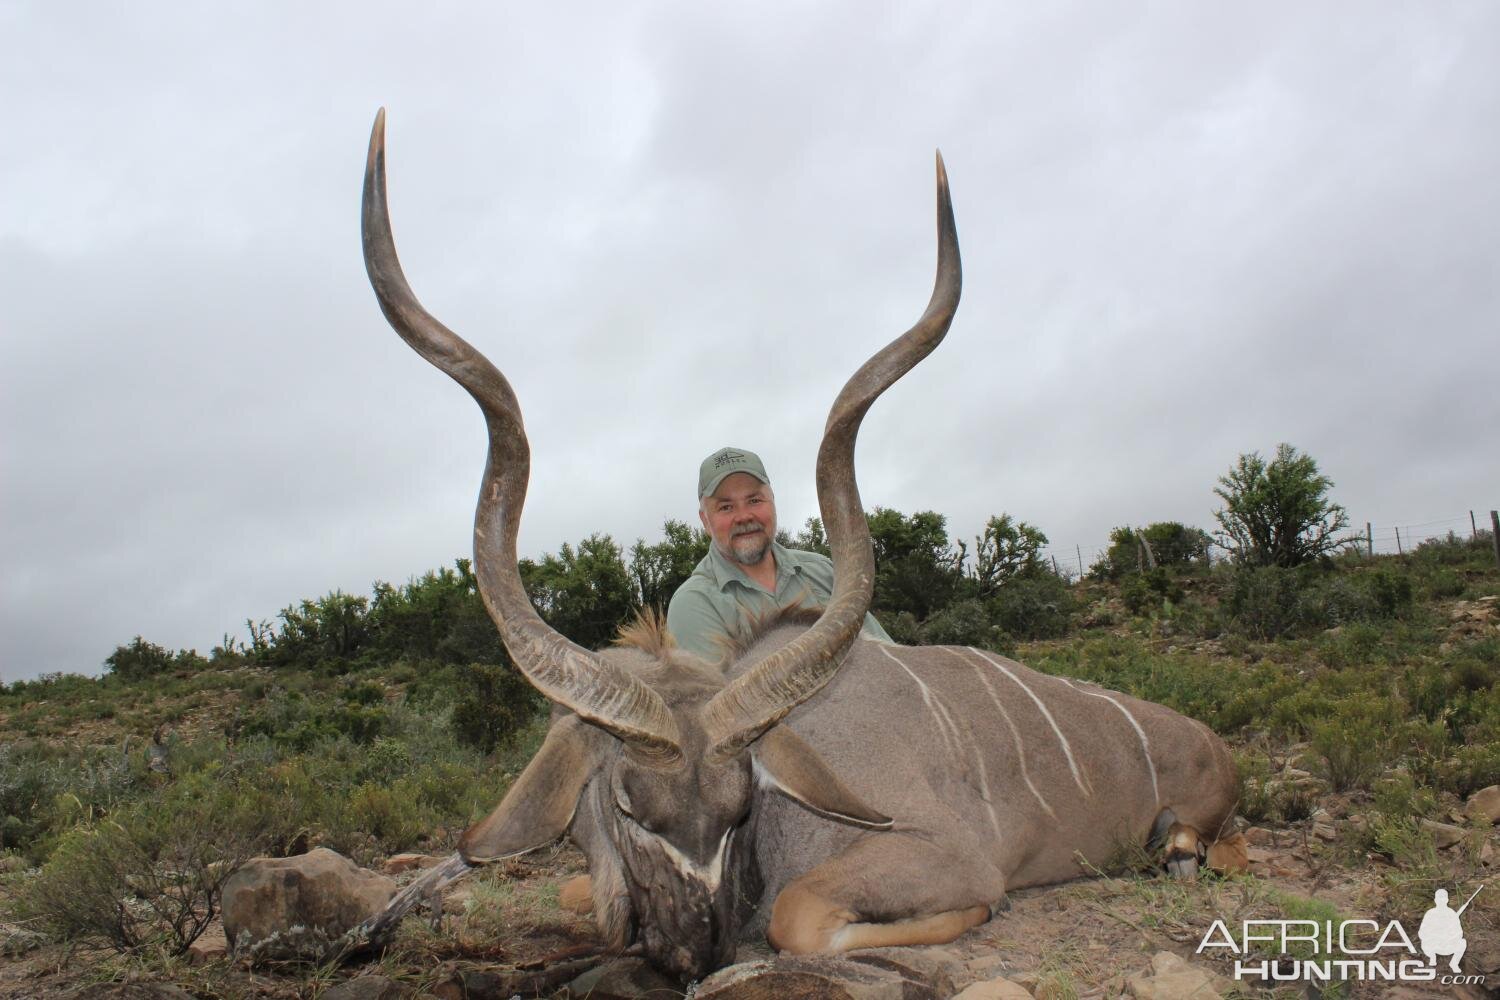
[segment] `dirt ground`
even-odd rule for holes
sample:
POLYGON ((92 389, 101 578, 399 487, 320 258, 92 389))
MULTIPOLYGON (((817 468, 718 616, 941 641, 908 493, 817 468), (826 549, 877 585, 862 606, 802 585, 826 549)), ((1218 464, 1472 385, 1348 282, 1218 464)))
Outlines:
MULTIPOLYGON (((1215 918, 1235 928, 1241 920, 1305 916, 1287 912, 1289 898, 1329 903, 1343 918, 1399 919, 1414 939, 1429 886, 1404 880, 1403 872, 1374 855, 1352 868, 1337 835, 1345 821, 1326 811, 1318 818, 1278 829, 1251 828, 1250 875, 1180 881, 1138 872, 1114 877, 1101 876, 1011 894, 1010 908, 943 949, 962 970, 955 987, 1004 976, 1039 998, 1089 1000, 1134 995, 1130 979, 1149 974, 1153 955, 1168 951, 1219 977, 1217 993, 1226 996, 1300 998, 1326 995, 1302 986, 1267 990, 1255 981, 1233 983, 1233 955, 1221 948, 1197 951, 1215 918)), ((111 981, 170 982, 201 998, 278 998, 316 1000, 347 978, 377 974, 402 982, 420 994, 455 1000, 486 994, 477 983, 515 992, 491 995, 571 996, 563 983, 603 959, 591 922, 557 906, 559 886, 585 867, 575 850, 560 849, 476 872, 449 887, 440 921, 409 919, 386 955, 326 970, 301 967, 249 970, 224 956, 212 930, 187 959, 123 959, 110 953, 47 946, 0 958, 0 998, 88 997, 91 984, 111 981)), ((1487 900, 1464 915, 1468 946, 1464 967, 1500 987, 1500 900, 1487 900)), ((1455 904, 1493 877, 1492 859, 1500 845, 1500 834, 1492 831, 1449 849, 1454 872, 1473 870, 1449 889, 1455 904)), ((1354 983, 1331 995, 1361 998, 1483 997, 1500 995, 1494 987, 1354 983)), ((741 946, 738 962, 771 957, 763 942, 741 946)))

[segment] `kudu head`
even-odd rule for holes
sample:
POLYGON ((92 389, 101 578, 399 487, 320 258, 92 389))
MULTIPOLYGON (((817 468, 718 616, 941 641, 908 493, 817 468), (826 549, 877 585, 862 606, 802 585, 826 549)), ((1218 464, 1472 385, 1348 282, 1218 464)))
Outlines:
POLYGON ((872 595, 875 562, 854 475, 854 445, 860 422, 874 400, 942 341, 958 303, 961 281, 957 241, 943 160, 937 161, 939 254, 936 285, 929 306, 913 328, 870 358, 843 387, 828 418, 817 462, 817 492, 835 568, 833 595, 819 618, 805 633, 727 679, 718 667, 667 649, 654 656, 637 649, 586 650, 543 623, 525 593, 518 570, 516 542, 529 471, 529 450, 516 397, 504 376, 484 356, 425 311, 411 291, 397 259, 387 208, 383 108, 372 130, 364 185, 363 244, 368 274, 385 316, 412 348, 463 386, 479 404, 489 429, 489 451, 475 519, 474 563, 480 594, 518 668, 543 695, 572 712, 553 726, 542 748, 494 811, 464 833, 458 849, 468 862, 482 862, 519 854, 581 829, 590 861, 596 916, 608 944, 621 949, 635 936, 652 962, 685 977, 700 975, 732 958, 737 929, 737 873, 749 850, 737 842, 758 787, 776 787, 815 811, 854 824, 880 829, 891 822, 858 800, 803 741, 778 722, 832 679, 861 625, 872 595))

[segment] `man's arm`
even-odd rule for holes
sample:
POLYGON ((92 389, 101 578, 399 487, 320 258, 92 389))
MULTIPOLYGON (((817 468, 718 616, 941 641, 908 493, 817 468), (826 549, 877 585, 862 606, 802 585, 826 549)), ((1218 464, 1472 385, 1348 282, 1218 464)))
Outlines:
POLYGON ((708 596, 685 584, 678 589, 670 601, 667 614, 667 626, 681 649, 712 661, 721 659, 724 649, 718 640, 728 636, 728 628, 708 596))

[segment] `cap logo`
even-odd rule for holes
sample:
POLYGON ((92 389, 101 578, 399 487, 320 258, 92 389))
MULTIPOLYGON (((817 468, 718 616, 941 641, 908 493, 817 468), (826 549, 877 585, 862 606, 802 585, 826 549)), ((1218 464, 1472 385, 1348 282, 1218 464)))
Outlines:
POLYGON ((742 453, 728 452, 723 452, 715 457, 715 468, 721 468, 726 465, 740 462, 744 460, 746 456, 742 453))

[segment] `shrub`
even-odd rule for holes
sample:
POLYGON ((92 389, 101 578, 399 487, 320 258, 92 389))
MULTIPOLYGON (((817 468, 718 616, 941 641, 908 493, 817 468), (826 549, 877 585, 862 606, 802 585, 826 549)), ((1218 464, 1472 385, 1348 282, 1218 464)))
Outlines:
POLYGON ((76 829, 65 836, 39 876, 26 886, 17 905, 20 914, 60 939, 99 938, 121 952, 161 943, 174 954, 182 954, 215 917, 224 881, 258 849, 267 803, 251 789, 220 783, 209 773, 196 780, 180 783, 156 801, 139 803, 105 821, 76 829))
POLYGON ((1076 607, 1076 602, 1065 580, 1049 572, 1043 572, 1033 575, 1017 577, 1003 585, 990 600, 989 607, 991 621, 1006 633, 1019 639, 1035 639, 1054 638, 1066 634, 1076 607))
POLYGON ((922 644, 937 645, 972 646, 995 649, 1002 639, 999 628, 992 622, 983 602, 976 599, 966 599, 958 602, 940 611, 920 627, 919 636, 922 644))
POLYGON ((1118 579, 1128 574, 1148 569, 1141 543, 1142 539, 1148 544, 1157 567, 1182 569, 1207 565, 1211 540, 1207 532, 1175 522, 1156 522, 1139 531, 1125 526, 1114 528, 1110 534, 1110 545, 1103 557, 1091 567, 1091 574, 1097 578, 1118 579))
POLYGON ((459 742, 487 754, 508 742, 542 707, 542 699, 517 671, 504 666, 476 663, 456 669, 455 682, 460 693, 455 701, 452 719, 455 734, 459 742))
POLYGON ((1326 497, 1334 482, 1318 472, 1316 461, 1285 443, 1278 445, 1275 458, 1268 464, 1255 452, 1243 454, 1214 491, 1226 505, 1214 514, 1222 529, 1215 539, 1239 564, 1291 568, 1306 563, 1341 547, 1348 540, 1335 536, 1349 525, 1346 510, 1326 497))
POLYGON ((181 650, 174 653, 137 635, 129 645, 118 647, 104 662, 109 674, 128 680, 140 680, 184 670, 196 672, 208 667, 208 661, 193 650, 181 650))
POLYGON ((1297 573, 1278 566, 1241 567, 1233 573, 1228 593, 1221 608, 1228 628, 1254 639, 1267 640, 1290 634, 1303 624, 1303 607, 1297 573))

